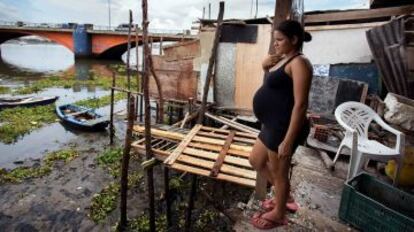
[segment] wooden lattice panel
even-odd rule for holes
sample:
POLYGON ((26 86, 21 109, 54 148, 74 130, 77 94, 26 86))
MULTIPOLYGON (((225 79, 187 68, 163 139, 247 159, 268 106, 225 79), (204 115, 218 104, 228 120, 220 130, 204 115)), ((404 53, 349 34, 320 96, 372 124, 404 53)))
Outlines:
MULTIPOLYGON (((228 137, 231 131, 197 125, 190 131, 176 131, 160 129, 151 129, 152 141, 151 143, 153 152, 156 158, 166 163, 170 167, 177 170, 227 181, 247 186, 255 187, 256 173, 252 168, 248 160, 249 155, 256 138, 256 136, 248 133, 238 132, 234 132, 230 140, 228 137), (227 147, 223 149, 227 139, 227 147), (216 174, 212 171, 215 166, 216 174)), ((131 144, 138 152, 145 153, 145 139, 141 139, 131 144)), ((135 126, 134 131, 140 133, 144 133, 144 127, 140 126, 135 126)))

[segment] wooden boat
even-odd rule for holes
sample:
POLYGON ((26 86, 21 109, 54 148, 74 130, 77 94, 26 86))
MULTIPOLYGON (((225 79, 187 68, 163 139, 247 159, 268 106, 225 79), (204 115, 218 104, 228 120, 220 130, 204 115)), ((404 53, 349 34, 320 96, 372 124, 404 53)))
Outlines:
POLYGON ((58 96, 38 96, 34 97, 6 97, 0 98, 0 109, 16 107, 29 107, 50 104, 54 102, 58 99, 58 96))
POLYGON ((64 123, 69 126, 84 130, 92 131, 96 131, 103 130, 108 126, 109 122, 108 118, 96 113, 93 109, 72 104, 67 104, 56 107, 56 112, 58 116, 62 121, 64 123))

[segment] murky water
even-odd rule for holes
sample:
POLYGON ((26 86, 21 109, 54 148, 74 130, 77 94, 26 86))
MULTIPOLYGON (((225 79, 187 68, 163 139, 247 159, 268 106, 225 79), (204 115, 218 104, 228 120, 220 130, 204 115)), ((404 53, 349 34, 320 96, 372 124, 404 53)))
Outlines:
MULTIPOLYGON (((13 87, 27 84, 27 81, 39 79, 42 75, 55 73, 65 71, 73 72, 77 80, 87 80, 92 70, 100 73, 105 72, 109 73, 108 65, 123 63, 120 61, 93 60, 83 59, 75 60, 73 53, 63 46, 49 43, 39 44, 28 44, 24 42, 14 42, 1 44, 0 75, 0 86, 6 86, 13 87)), ((13 162, 31 158, 40 158, 48 151, 53 151, 59 148, 59 146, 68 142, 83 132, 74 131, 64 127, 58 122, 47 125, 32 132, 19 139, 16 143, 10 144, 5 144, 0 142, 0 168, 10 168, 14 166, 13 162)), ((101 97, 110 93, 95 86, 85 86, 79 85, 68 89, 60 88, 49 88, 37 94, 44 95, 60 96, 56 104, 65 104, 88 98, 101 97)), ((125 108, 126 103, 122 101, 115 106, 115 112, 125 108)), ((105 107, 97 110, 97 112, 105 115, 109 115, 109 107, 105 107)), ((131 50, 131 62, 135 59, 135 52, 131 50)))

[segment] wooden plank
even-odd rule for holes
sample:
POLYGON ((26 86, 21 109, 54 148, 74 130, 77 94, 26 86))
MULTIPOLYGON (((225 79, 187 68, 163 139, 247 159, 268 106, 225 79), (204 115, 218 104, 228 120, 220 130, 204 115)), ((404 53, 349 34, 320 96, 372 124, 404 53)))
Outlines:
MULTIPOLYGON (((215 133, 209 132, 211 133, 205 132, 199 132, 196 134, 201 135, 207 137, 211 137, 220 139, 224 139, 228 136, 224 135, 215 133)), ((254 144, 256 140, 252 139, 241 138, 236 136, 235 136, 233 140, 235 141, 248 143, 253 144, 254 144)))
POLYGON ((363 88, 361 95, 361 97, 360 102, 365 103, 367 97, 368 91, 368 85, 364 85, 363 88))
MULTIPOLYGON (((236 167, 231 165, 223 164, 220 171, 223 173, 225 173, 237 176, 251 179, 255 179, 256 177, 256 172, 251 170, 236 167)), ((176 164, 178 161, 193 165, 194 166, 202 167, 206 169, 208 169, 208 175, 210 174, 210 170, 214 167, 214 162, 185 155, 180 155, 177 159, 176 164)))
MULTIPOLYGON (((202 131, 207 131, 221 133, 227 134, 230 132, 227 130, 221 129, 212 127, 204 126, 203 125, 202 131)), ((251 138, 256 139, 257 137, 258 136, 250 133, 240 132, 236 132, 236 136, 251 138)))
MULTIPOLYGON (((183 154, 185 154, 211 160, 216 160, 218 156, 218 153, 191 148, 187 147, 188 148, 184 149, 183 154)), ((249 162, 248 159, 244 158, 234 157, 236 156, 226 155, 224 161, 226 163, 236 165, 244 167, 249 168, 251 169, 252 167, 249 162)))
MULTIPOLYGON (((217 179, 231 182, 245 186, 250 187, 254 187, 255 185, 255 181, 250 179, 242 178, 220 173, 216 178, 217 179)), ((209 175, 209 171, 198 168, 188 166, 176 163, 174 163, 171 167, 171 168, 185 172, 187 172, 203 176, 207 176, 209 175)))
POLYGON ((235 131, 231 131, 226 140, 220 152, 218 157, 215 162, 210 174, 210 176, 215 177, 218 175, 222 166, 226 155, 234 138, 235 133, 233 132, 235 131))
POLYGON ((315 23, 335 21, 357 20, 362 19, 379 18, 383 17, 387 17, 399 15, 410 14, 414 11, 414 5, 408 5, 410 6, 392 7, 376 9, 361 10, 345 11, 330 13, 326 13, 309 15, 305 15, 305 23, 315 23))
POLYGON ((165 164, 170 165, 175 162, 176 159, 180 156, 182 152, 187 146, 191 141, 196 134, 202 126, 201 124, 197 124, 197 125, 193 127, 193 128, 182 141, 174 151, 164 162, 165 164))
MULTIPOLYGON (((221 146, 207 144, 197 143, 190 143, 189 146, 192 147, 205 149, 214 151, 218 151, 218 153, 221 149, 221 146)), ((243 151, 235 150, 230 147, 229 151, 227 152, 230 154, 248 158, 250 154, 251 153, 247 151, 243 151)))
POLYGON ((207 112, 206 111, 205 116, 206 116, 214 120, 229 126, 240 131, 244 131, 243 132, 255 134, 259 132, 258 131, 252 128, 246 128, 246 127, 241 125, 238 123, 232 122, 232 121, 222 117, 217 117, 207 112))
POLYGON ((353 29, 368 28, 372 28, 377 26, 381 26, 389 22, 387 21, 385 22, 380 22, 366 23, 352 24, 348 24, 330 25, 310 26, 305 26, 305 30, 309 32, 314 31, 334 30, 340 30, 353 29))
MULTIPOLYGON (((225 141, 217 139, 208 138, 199 136, 194 136, 193 139, 194 142, 198 142, 210 144, 217 145, 224 145, 225 141)), ((231 149, 243 151, 247 152, 251 152, 252 148, 251 146, 247 146, 241 145, 232 144, 230 147, 231 149)))
POLYGON ((240 123, 238 123, 234 121, 228 119, 222 116, 218 116, 218 118, 225 121, 229 124, 237 126, 243 128, 247 129, 248 131, 252 131, 256 133, 257 134, 261 131, 254 128, 250 127, 240 123))

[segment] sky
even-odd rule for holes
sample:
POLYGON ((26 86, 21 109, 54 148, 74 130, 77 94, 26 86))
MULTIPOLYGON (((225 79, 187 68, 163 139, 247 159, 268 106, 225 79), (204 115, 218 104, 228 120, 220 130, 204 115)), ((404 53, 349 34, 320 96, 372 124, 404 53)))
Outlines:
MULTIPOLYGON (((17 21, 36 23, 66 23, 70 22, 81 23, 90 23, 96 25, 109 26, 109 8, 111 13, 111 26, 116 26, 122 23, 128 23, 128 9, 133 10, 134 23, 141 24, 141 0, 0 0, 0 21, 12 22, 17 21)), ((148 0, 148 12, 150 23, 150 28, 159 29, 190 29, 193 22, 202 17, 204 7, 206 14, 206 18, 208 18, 208 7, 211 3, 211 18, 217 18, 219 2, 219 0, 148 0)), ((369 0, 304 0, 305 11, 342 9, 365 9, 369 8, 369 0)), ((255 4, 256 0, 225 0, 225 7, 224 18, 253 18, 255 13, 255 4)), ((258 12, 257 17, 273 16, 273 14, 276 0, 258 0, 258 12)))

